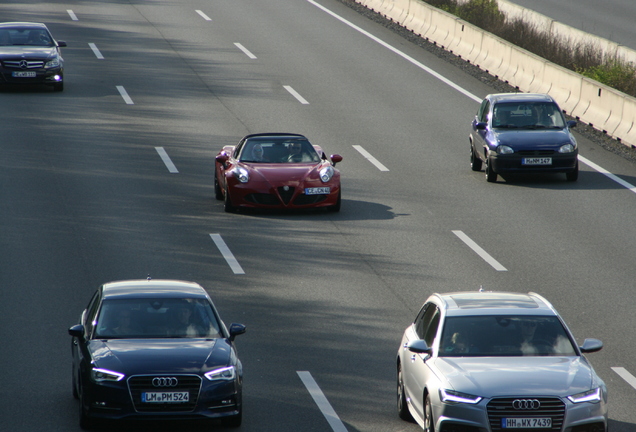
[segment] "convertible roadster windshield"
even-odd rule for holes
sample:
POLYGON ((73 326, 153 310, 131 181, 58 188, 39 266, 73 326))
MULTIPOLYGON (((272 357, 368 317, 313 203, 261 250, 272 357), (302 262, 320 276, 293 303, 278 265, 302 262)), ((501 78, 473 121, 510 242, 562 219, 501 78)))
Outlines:
POLYGON ((241 162, 264 163, 319 163, 320 157, 308 140, 299 138, 280 138, 268 137, 265 139, 260 137, 247 140, 240 149, 240 154, 238 158, 241 162))
POLYGON ((443 357, 456 356, 570 356, 576 355, 576 351, 561 322, 556 317, 546 316, 475 316, 447 317, 440 345, 439 356, 443 357))

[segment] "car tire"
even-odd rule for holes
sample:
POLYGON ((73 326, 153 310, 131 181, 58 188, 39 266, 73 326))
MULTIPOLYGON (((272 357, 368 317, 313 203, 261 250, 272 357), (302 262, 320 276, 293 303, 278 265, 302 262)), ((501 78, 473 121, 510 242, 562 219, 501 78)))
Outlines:
POLYGON ((337 200, 336 204, 333 205, 327 208, 331 212, 339 212, 341 208, 341 189, 338 194, 337 200))
POLYGON ((566 177, 567 181, 572 182, 573 182, 577 181, 578 177, 579 169, 578 162, 577 160, 574 170, 566 173, 566 177))
POLYGON ((223 192, 218 181, 217 172, 215 168, 214 182, 214 186, 215 196, 216 200, 222 200, 224 199, 223 192))
POLYGON ((435 423, 433 417, 432 410, 432 406, 430 398, 430 395, 427 394, 425 399, 424 418, 424 432, 435 432, 435 423))
POLYGON ((405 393, 401 365, 398 364, 397 375, 397 402, 398 416, 403 420, 408 421, 412 421, 412 417, 409 411, 405 393))
POLYGON ((490 162, 489 164, 489 159, 487 156, 485 163, 485 174, 487 182, 496 182, 497 180, 497 174, 492 168, 490 162))
POLYGON ((74 399, 79 400, 79 395, 77 387, 77 376, 75 372, 74 368, 72 368, 72 394, 74 399))
POLYGON ((62 82, 63 83, 58 83, 53 85, 53 90, 56 92, 62 92, 64 89, 64 83, 62 82))
POLYGON ((236 212, 236 207, 232 204, 230 196, 229 191, 228 189, 225 189, 224 210, 228 213, 232 213, 236 212))
POLYGON ((93 418, 89 416, 88 412, 85 408, 86 403, 85 402, 84 393, 80 388, 79 397, 79 424, 81 429, 86 430, 90 430, 95 426, 95 422, 93 418))
POLYGON ((482 163, 481 159, 477 156, 471 143, 470 148, 470 154, 471 152, 470 159, 470 164, 472 171, 481 171, 482 167, 482 163))
POLYGON ((231 428, 237 428, 241 426, 242 422, 242 409, 238 414, 230 417, 226 417, 221 420, 221 422, 224 427, 231 428))

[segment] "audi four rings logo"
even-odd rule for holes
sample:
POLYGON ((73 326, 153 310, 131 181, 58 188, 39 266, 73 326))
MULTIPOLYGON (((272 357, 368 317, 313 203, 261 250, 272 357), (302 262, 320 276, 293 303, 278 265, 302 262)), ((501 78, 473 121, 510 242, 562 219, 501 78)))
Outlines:
POLYGON ((152 379, 152 385, 156 387, 173 387, 177 386, 179 380, 175 377, 156 377, 152 379))
POLYGON ((512 405, 514 409, 519 410, 536 410, 540 408, 540 401, 536 399, 517 399, 513 401, 512 405))

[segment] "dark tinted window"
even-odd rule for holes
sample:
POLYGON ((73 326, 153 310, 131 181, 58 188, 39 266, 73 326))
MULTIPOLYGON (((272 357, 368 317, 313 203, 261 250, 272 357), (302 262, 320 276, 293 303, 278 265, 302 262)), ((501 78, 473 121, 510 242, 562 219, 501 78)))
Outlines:
POLYGON ((565 127, 565 121, 563 116, 557 105, 552 102, 527 102, 521 103, 501 102, 494 105, 492 124, 494 128, 530 128, 534 129, 545 128, 561 128, 565 127))
POLYGON ((415 321, 415 329, 419 338, 425 340, 430 347, 432 343, 439 324, 439 312, 437 306, 431 303, 429 303, 423 307, 415 321))
POLYGON ((177 338, 186 337, 209 338, 219 338, 221 333, 219 322, 209 302, 204 299, 182 299, 158 298, 156 299, 127 299, 107 300, 102 303, 97 322, 94 338, 177 338))
POLYGON ((526 355, 557 356, 572 356, 577 354, 575 348, 560 320, 556 317, 536 316, 467 316, 463 317, 447 317, 444 327, 438 356, 522 356, 526 355))

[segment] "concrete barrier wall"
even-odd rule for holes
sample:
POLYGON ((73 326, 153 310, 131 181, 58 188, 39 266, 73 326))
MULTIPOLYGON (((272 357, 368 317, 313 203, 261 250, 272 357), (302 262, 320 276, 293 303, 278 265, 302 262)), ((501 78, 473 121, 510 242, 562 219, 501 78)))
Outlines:
MULTIPOLYGON (((452 15, 418 0, 355 0, 358 2, 461 57, 525 92, 549 93, 568 114, 572 115, 630 146, 636 147, 636 99, 552 63, 523 49, 519 48, 452 15)), ((499 8, 509 17, 519 17, 573 44, 589 43, 601 48, 610 55, 616 55, 624 60, 636 62, 636 52, 601 38, 596 37, 564 25, 542 15, 503 0, 498 0, 499 8)))

